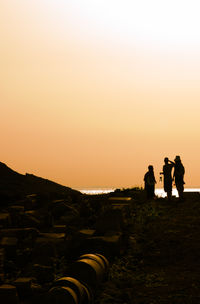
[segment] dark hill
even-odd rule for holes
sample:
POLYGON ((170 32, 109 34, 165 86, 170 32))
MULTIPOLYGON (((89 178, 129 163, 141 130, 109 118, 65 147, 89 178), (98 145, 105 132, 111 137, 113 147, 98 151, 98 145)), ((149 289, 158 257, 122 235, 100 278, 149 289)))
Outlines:
POLYGON ((36 194, 49 195, 57 197, 73 196, 77 196, 81 195, 81 193, 68 187, 63 186, 50 180, 35 176, 35 175, 26 173, 25 175, 19 173, 15 171, 10 168, 4 163, 0 162, 0 198, 8 198, 15 197, 19 198, 29 194, 36 194))

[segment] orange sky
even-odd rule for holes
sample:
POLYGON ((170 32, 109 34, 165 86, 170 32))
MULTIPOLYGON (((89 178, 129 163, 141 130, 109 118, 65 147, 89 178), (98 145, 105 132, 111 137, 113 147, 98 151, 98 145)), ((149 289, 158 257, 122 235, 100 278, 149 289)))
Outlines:
MULTIPOLYGON (((112 187, 127 187, 143 185, 143 177, 149 164, 154 165, 157 182, 163 163, 163 158, 167 156, 173 160, 176 155, 180 155, 186 170, 186 187, 200 186, 200 167, 199 163, 200 153, 199 139, 200 127, 200 59, 199 6, 198 1, 168 1, 165 5, 156 0, 152 1, 142 0, 137 4, 130 0, 84 0, 33 0, 2 0, 0 6, 0 32, 1 46, 0 50, 1 138, 1 161, 20 173, 32 173, 73 188, 112 187)), ((163 186, 158 182, 157 187, 163 186)))

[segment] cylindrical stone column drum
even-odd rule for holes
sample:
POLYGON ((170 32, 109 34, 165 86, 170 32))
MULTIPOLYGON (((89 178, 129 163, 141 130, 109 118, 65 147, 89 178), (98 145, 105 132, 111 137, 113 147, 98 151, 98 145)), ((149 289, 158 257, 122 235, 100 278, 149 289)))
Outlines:
POLYGON ((89 287, 90 286, 82 285, 84 290, 84 294, 83 299, 81 303, 82 304, 92 304, 94 301, 94 295, 92 291, 89 287))
POLYGON ((95 254, 95 255, 101 258, 104 263, 106 271, 107 272, 109 268, 109 263, 106 257, 100 254, 96 253, 95 254))
MULTIPOLYGON (((77 295, 78 303, 81 304, 92 304, 93 302, 93 294, 90 288, 85 285, 84 285, 77 280, 77 279, 70 277, 62 277, 54 281, 53 286, 54 287, 68 287, 72 289, 75 293, 77 295)), ((59 295, 57 298, 59 299, 59 295)), ((58 303, 61 304, 63 303, 58 303)), ((54 292, 55 294, 55 291, 54 292)))
POLYGON ((82 299, 84 298, 85 294, 85 290, 83 284, 80 283, 77 279, 70 277, 62 277, 54 281, 53 285, 54 287, 57 286, 69 287, 70 288, 76 293, 78 300, 79 303, 82 303, 82 299))
POLYGON ((99 263, 102 268, 102 278, 101 280, 106 278, 107 272, 108 272, 109 264, 108 260, 103 256, 104 255, 98 254, 94 253, 96 254, 91 253, 93 254, 85 254, 80 256, 79 259, 79 260, 87 258, 87 259, 91 259, 99 263))
POLYGON ((102 265, 93 259, 87 258, 84 258, 77 260, 72 266, 70 270, 70 275, 78 280, 82 283, 94 290, 97 286, 102 280, 104 272, 102 265))
POLYGON ((76 294, 71 288, 62 286, 57 286, 50 289, 48 295, 48 303, 51 304, 80 304, 80 303, 76 294))
POLYGON ((79 259, 79 260, 83 258, 87 258, 92 259, 99 263, 103 268, 105 273, 107 273, 109 267, 109 263, 105 256, 104 256, 100 254, 96 253, 92 254, 94 253, 90 254, 85 254, 80 256, 79 259))

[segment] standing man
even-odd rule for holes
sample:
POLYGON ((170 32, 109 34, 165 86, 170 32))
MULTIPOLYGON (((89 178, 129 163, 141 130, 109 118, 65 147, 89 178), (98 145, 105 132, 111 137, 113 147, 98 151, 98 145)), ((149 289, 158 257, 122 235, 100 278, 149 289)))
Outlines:
POLYGON ((165 163, 163 167, 163 172, 160 172, 160 174, 163 174, 164 178, 164 190, 167 194, 168 201, 169 200, 171 200, 172 194, 172 168, 174 167, 175 163, 171 161, 166 157, 165 156, 164 163, 165 163))
POLYGON ((147 195, 147 199, 150 199, 155 197, 155 184, 156 182, 154 174, 154 170, 152 165, 149 165, 148 167, 148 171, 146 173, 144 177, 145 186, 145 190, 147 195))
POLYGON ((175 160, 174 158, 175 164, 174 168, 173 181, 175 177, 175 184, 179 195, 179 199, 182 200, 183 200, 184 184, 185 184, 184 179, 184 177, 185 169, 181 161, 180 156, 176 156, 175 160))

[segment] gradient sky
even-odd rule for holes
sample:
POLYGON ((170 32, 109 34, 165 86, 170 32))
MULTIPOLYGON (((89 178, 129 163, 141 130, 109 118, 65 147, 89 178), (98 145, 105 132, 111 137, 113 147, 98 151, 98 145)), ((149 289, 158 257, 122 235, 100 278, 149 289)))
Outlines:
MULTIPOLYGON (((0 114, 1 142, 0 160, 16 171, 23 174, 27 172, 49 179, 73 188, 114 187, 123 187, 142 186, 144 173, 150 163, 154 166, 157 182, 166 155, 173 160, 176 155, 180 155, 186 170, 186 187, 200 186, 200 147, 199 143, 200 127, 200 6, 199 1, 114 0, 0 0, 0 94, 1 110, 0 114)), ((158 182, 157 187, 163 186, 158 182)))

